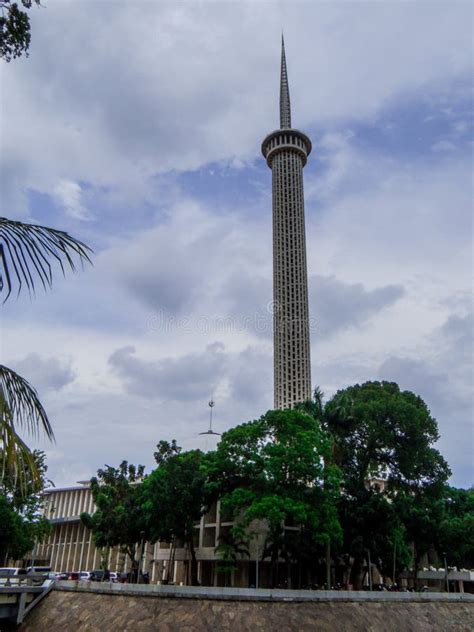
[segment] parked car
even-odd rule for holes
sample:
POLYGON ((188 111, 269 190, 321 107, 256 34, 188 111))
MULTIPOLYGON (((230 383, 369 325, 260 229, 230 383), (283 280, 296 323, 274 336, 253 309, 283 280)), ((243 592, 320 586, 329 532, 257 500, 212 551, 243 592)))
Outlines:
POLYGON ((109 571, 97 570, 93 570, 90 575, 90 581, 110 581, 110 573, 109 571))
POLYGON ((1 567, 0 570, 0 577, 4 577, 19 576, 26 575, 27 571, 28 570, 24 568, 10 567, 1 567))
POLYGON ((57 573, 56 574, 56 580, 67 580, 69 577, 69 573, 65 572, 59 572, 57 573))
POLYGON ((27 569, 23 568, 9 567, 0 567, 0 584, 4 584, 12 580, 17 583, 20 579, 25 578, 27 573, 27 569))
MULTIPOLYGON (((128 572, 117 573, 117 580, 112 580, 122 583, 136 583, 137 579, 136 578, 136 573, 130 571, 128 572)), ((139 583, 146 584, 150 584, 150 577, 148 572, 143 572, 145 573, 140 572, 140 579, 139 583)))
POLYGON ((31 566, 27 568, 27 571, 28 575, 42 575, 46 576, 52 570, 50 566, 31 566))
POLYGON ((91 576, 91 572, 87 571, 81 571, 79 574, 79 580, 82 581, 90 581, 91 576))
POLYGON ((109 573, 110 577, 110 581, 115 582, 119 582, 119 573, 110 571, 112 572, 109 573))
POLYGON ((49 579, 49 575, 51 571, 51 566, 31 566, 27 568, 27 573, 26 575, 30 583, 34 585, 41 585, 45 580, 49 579))

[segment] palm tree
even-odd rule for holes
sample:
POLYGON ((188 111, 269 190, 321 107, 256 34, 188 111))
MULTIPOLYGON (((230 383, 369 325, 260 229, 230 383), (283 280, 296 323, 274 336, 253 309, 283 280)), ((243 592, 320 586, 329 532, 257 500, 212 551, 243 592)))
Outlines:
POLYGON ((89 255, 91 249, 65 232, 47 227, 0 218, 0 293, 7 287, 7 293, 3 302, 9 298, 15 285, 17 286, 17 296, 25 285, 30 294, 35 291, 35 281, 40 281, 44 289, 52 286, 52 267, 50 261, 59 265, 64 275, 66 263, 74 272, 76 267, 74 257, 78 257, 82 265, 86 262, 91 263, 89 255))
POLYGON ((50 422, 34 388, 22 377, 7 367, 0 365, 0 481, 7 475, 16 480, 20 489, 24 488, 28 479, 28 471, 33 475, 33 479, 37 479, 38 473, 33 454, 18 434, 17 429, 24 430, 32 436, 37 437, 41 429, 50 440, 54 442, 54 435, 50 422))
POLYGON ((324 394, 318 386, 316 386, 313 393, 313 399, 309 399, 303 402, 296 404, 295 408, 310 415, 311 416, 322 424, 323 423, 324 399, 324 394))
MULTIPOLYGON (((15 289, 18 297, 22 290, 27 289, 30 295, 35 292, 36 285, 39 281, 45 290, 52 285, 53 264, 59 266, 64 274, 67 267, 75 271, 77 259, 82 265, 86 262, 91 263, 90 257, 91 249, 65 232, 47 227, 0 218, 0 294, 6 290, 5 303, 15 289)), ((50 422, 34 388, 22 377, 7 367, 0 365, 0 482, 7 473, 16 478, 21 486, 28 470, 35 478, 38 474, 33 455, 18 433, 21 429, 34 438, 42 431, 50 441, 54 441, 54 435, 50 422)))

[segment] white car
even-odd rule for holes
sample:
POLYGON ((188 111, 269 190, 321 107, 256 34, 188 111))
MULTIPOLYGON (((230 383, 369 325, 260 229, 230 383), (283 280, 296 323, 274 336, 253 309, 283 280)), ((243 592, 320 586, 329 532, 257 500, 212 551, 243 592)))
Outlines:
POLYGON ((79 581, 90 581, 91 572, 85 571, 80 571, 79 576, 79 581))
POLYGON ((26 569, 28 574, 39 574, 46 575, 52 571, 51 567, 49 566, 31 566, 26 569))
POLYGON ((9 567, 0 567, 0 585, 5 585, 18 584, 26 578, 27 570, 23 568, 9 567))
POLYGON ((23 568, 9 567, 0 567, 0 583, 4 584, 5 583, 14 579, 16 583, 20 578, 25 578, 27 573, 27 569, 23 568))
POLYGON ((13 576, 26 575, 27 571, 27 569, 14 567, 0 567, 0 575, 4 577, 11 576, 13 576))

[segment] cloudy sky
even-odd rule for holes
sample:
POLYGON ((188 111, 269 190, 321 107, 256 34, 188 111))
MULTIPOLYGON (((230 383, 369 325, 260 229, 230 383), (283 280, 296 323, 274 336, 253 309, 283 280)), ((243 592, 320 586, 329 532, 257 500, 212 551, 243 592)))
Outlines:
POLYGON ((123 459, 151 466, 155 443, 173 437, 186 448, 207 446, 200 434, 208 426, 208 399, 215 397, 214 424, 218 431, 260 415, 272 406, 272 345, 269 306, 272 296, 271 174, 260 154, 260 141, 278 125, 279 37, 284 26, 294 125, 313 138, 313 152, 305 169, 306 214, 312 341, 312 380, 329 398, 337 389, 370 379, 391 379, 423 396, 440 426, 439 447, 451 465, 453 484, 467 486, 473 479, 471 266, 472 262, 472 4, 468 2, 199 2, 43 0, 43 7, 31 9, 32 37, 30 56, 2 66, 2 215, 65 229, 94 248, 94 267, 56 280, 51 292, 10 300, 3 308, 3 361, 35 384, 52 420, 58 442, 47 448, 51 478, 60 486, 90 477, 103 463, 117 464, 123 459))

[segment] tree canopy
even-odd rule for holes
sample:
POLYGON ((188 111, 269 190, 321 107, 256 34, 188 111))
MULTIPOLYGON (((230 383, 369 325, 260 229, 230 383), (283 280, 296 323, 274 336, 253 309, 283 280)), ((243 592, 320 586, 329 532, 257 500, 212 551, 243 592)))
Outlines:
POLYGON ((1 11, 0 20, 0 57, 8 62, 24 54, 28 57, 28 51, 31 40, 30 25, 29 15, 25 9, 29 9, 35 4, 40 6, 40 0, 22 0, 20 5, 16 2, 9 0, 0 0, 0 7, 1 11))
MULTIPOLYGON (((0 480, 0 564, 8 563, 6 558, 19 559, 32 549, 36 541, 41 541, 49 532, 51 523, 43 517, 42 512, 44 501, 43 491, 48 482, 46 476, 47 466, 44 452, 36 450, 30 454, 34 462, 34 475, 31 468, 26 470, 24 478, 20 481, 12 470, 6 470, 5 475, 0 480)), ((0 449, 0 469, 4 464, 6 457, 5 452, 0 449)))
POLYGON ((449 564, 459 567, 474 568, 474 488, 467 489, 457 489, 453 487, 447 487, 442 500, 443 506, 443 511, 439 526, 439 552, 446 552, 449 564))
POLYGON ((282 556, 289 561, 301 560, 305 552, 314 551, 318 545, 339 541, 342 535, 336 508, 335 501, 339 494, 340 471, 332 462, 332 440, 316 420, 306 413, 298 410, 277 410, 268 412, 259 419, 236 427, 225 433, 214 454, 209 455, 209 485, 215 496, 220 498, 223 510, 230 513, 235 521, 233 532, 238 541, 246 531, 251 531, 252 521, 264 521, 267 527, 264 555, 270 557, 274 566, 282 556))
POLYGON ((117 546, 129 556, 134 572, 138 569, 138 548, 143 538, 147 537, 146 524, 142 508, 141 486, 140 482, 144 473, 143 465, 135 466, 124 460, 117 468, 108 466, 104 469, 99 469, 96 477, 91 478, 91 490, 96 510, 92 515, 85 512, 81 514, 81 520, 85 526, 92 530, 94 541, 97 547, 105 548, 108 553, 109 547, 117 546))
POLYGON ((175 442, 169 443, 162 441, 158 444, 155 457, 158 467, 148 476, 143 485, 144 508, 151 541, 161 540, 172 543, 179 539, 188 549, 191 557, 190 578, 192 584, 197 584, 197 572, 194 537, 197 532, 195 525, 208 508, 206 459, 204 454, 198 450, 182 452, 175 442))
POLYGON ((335 460, 342 470, 344 494, 338 504, 344 531, 344 544, 341 552, 352 560, 351 580, 358 588, 362 579, 362 569, 369 553, 381 571, 391 575, 410 561, 409 545, 413 545, 415 567, 423 555, 437 546, 437 533, 440 516, 440 502, 450 471, 448 465, 434 445, 439 437, 437 423, 423 400, 412 392, 400 390, 397 384, 388 382, 368 382, 339 391, 323 408, 324 425, 335 439, 335 460), (378 488, 377 479, 381 479, 382 490, 378 488))
POLYGON ((450 474, 449 466, 439 452, 433 446, 439 437, 437 423, 423 400, 410 391, 401 391, 397 384, 389 382, 368 382, 339 391, 326 405, 324 411, 325 426, 334 437, 336 461, 343 470, 344 486, 349 494, 362 490, 366 480, 373 476, 386 478, 388 490, 404 490, 408 492, 415 492, 434 486, 441 490, 450 474))

